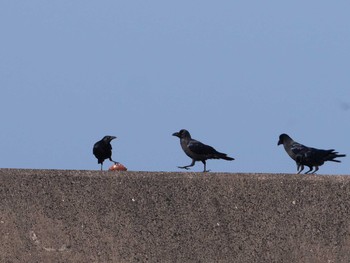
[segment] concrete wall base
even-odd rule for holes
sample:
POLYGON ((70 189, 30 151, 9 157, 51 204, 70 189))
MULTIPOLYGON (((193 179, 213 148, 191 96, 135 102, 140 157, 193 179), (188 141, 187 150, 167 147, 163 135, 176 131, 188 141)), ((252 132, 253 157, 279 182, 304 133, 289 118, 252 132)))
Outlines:
POLYGON ((120 172, 0 169, 0 262, 236 262, 318 262, 329 263, 350 262, 350 176, 295 175, 287 174, 164 173, 160 172, 120 172))

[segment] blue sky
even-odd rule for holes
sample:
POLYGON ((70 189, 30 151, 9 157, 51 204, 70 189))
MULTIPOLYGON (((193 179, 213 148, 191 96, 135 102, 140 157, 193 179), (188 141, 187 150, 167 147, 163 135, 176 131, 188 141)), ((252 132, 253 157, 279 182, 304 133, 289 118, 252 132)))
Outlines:
MULTIPOLYGON (((340 152, 349 154, 350 112, 350 21, 348 13, 350 1, 306 1, 219 1, 109 1, 71 0, 52 1, 35 0, 31 1, 3 1, 0 5, 1 48, 0 53, 0 78, 1 96, 0 163, 3 168, 100 169, 92 152, 92 145, 106 134, 118 136, 113 143, 113 158, 121 162, 131 170, 164 171, 178 171, 177 166, 190 164, 191 160, 181 150, 178 139, 170 134, 183 128, 189 129, 193 137, 235 158, 233 162, 208 160, 207 168, 219 172, 296 172, 295 164, 277 144, 279 133, 287 133, 298 142, 318 148, 334 148, 340 152)), ((341 164, 327 163, 320 170, 320 174, 348 174, 350 161, 346 157, 341 164)), ((192 171, 202 171, 203 165, 198 162, 192 171)), ((105 169, 111 164, 106 162, 105 169)))

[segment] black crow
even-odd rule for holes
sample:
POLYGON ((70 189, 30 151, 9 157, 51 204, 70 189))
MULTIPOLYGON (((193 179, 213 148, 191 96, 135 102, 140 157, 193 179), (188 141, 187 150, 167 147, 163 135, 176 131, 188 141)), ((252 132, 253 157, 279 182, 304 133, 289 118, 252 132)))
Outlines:
POLYGON ((104 136, 101 140, 95 143, 93 147, 93 152, 94 156, 98 159, 98 163, 101 164, 101 170, 103 170, 103 163, 105 159, 109 159, 111 162, 118 163, 118 162, 113 161, 111 157, 112 155, 112 147, 110 142, 117 137, 113 136, 104 136))
POLYGON ((231 161, 235 159, 230 157, 225 154, 217 151, 212 147, 204 144, 196 140, 192 139, 190 134, 187 130, 183 129, 178 132, 173 133, 172 135, 180 138, 180 143, 183 150, 186 154, 188 156, 192 159, 192 163, 190 165, 178 167, 179 168, 188 170, 190 167, 194 166, 196 161, 201 161, 204 165, 204 172, 208 172, 210 170, 206 170, 206 159, 222 159, 231 161))
POLYGON ((319 168, 319 166, 323 165, 325 161, 340 162, 339 160, 335 160, 335 158, 340 157, 345 157, 345 154, 338 154, 334 149, 326 150, 319 149, 308 147, 296 142, 290 137, 286 134, 281 134, 279 137, 278 145, 283 144, 284 147, 289 156, 296 162, 297 166, 297 173, 303 172, 304 166, 308 166, 310 170, 305 173, 306 174, 310 173, 315 166, 315 170, 311 173, 315 173, 319 168))

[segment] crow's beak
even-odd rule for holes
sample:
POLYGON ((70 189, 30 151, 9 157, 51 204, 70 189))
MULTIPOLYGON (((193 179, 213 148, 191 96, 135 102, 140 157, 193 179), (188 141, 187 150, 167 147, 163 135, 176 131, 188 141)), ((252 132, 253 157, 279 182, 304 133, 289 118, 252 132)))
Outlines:
POLYGON ((277 145, 283 144, 284 143, 280 140, 279 140, 277 145))
POLYGON ((118 137, 114 136, 110 136, 111 140, 116 139, 118 137))
POLYGON ((181 138, 180 137, 179 132, 176 132, 171 135, 174 136, 181 138))

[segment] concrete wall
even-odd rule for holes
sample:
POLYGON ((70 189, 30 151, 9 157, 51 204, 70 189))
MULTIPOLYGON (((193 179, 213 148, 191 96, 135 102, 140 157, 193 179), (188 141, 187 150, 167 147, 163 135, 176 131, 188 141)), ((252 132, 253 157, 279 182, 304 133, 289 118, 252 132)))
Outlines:
POLYGON ((38 170, 0 169, 0 262, 236 262, 322 262, 329 263, 350 262, 350 176, 331 176, 276 174, 244 174, 133 172, 121 172, 38 170))

